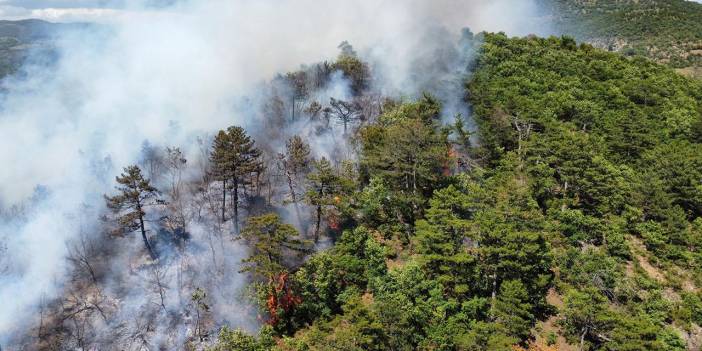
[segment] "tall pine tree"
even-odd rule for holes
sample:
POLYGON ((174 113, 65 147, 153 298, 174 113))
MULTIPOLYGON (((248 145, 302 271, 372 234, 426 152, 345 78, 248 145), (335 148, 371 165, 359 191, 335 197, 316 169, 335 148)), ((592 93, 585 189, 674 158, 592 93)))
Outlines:
POLYGON ((306 194, 306 201, 309 205, 314 206, 315 212, 315 227, 314 238, 316 243, 319 239, 320 229, 321 225, 322 215, 324 208, 334 204, 334 194, 338 194, 341 187, 341 180, 334 170, 329 160, 323 157, 321 160, 313 162, 314 171, 308 175, 308 190, 306 194))
POLYGON ((125 168, 123 173, 115 179, 119 185, 115 188, 119 191, 118 195, 111 197, 105 195, 107 206, 117 217, 120 232, 128 233, 133 231, 140 230, 144 244, 152 259, 157 258, 147 238, 144 219, 145 215, 144 208, 158 203, 159 191, 150 184, 150 180, 144 178, 138 166, 133 165, 125 168))
POLYGON ((210 156, 212 167, 211 171, 214 179, 222 182, 222 207, 221 218, 222 222, 226 221, 226 194, 229 189, 233 197, 234 220, 236 233, 239 231, 238 213, 239 193, 240 187, 244 186, 246 178, 254 172, 260 171, 261 164, 260 160, 261 154, 260 150, 254 146, 255 142, 248 136, 242 127, 233 126, 224 131, 220 131, 214 139, 213 146, 210 156))

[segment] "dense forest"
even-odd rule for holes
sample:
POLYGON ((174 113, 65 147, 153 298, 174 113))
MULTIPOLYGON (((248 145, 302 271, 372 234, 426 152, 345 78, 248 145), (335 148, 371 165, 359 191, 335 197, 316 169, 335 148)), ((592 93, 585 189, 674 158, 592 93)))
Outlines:
MULTIPOLYGON (((300 101, 284 112, 268 122, 284 129, 303 119, 317 127, 313 135, 292 135, 279 152, 262 150, 243 128, 235 126, 219 132, 206 147, 208 162, 201 179, 187 187, 178 178, 187 162, 175 147, 162 151, 146 147, 142 164, 125 168, 116 191, 106 196, 109 210, 104 223, 117 237, 136 231, 143 241, 143 254, 159 261, 176 259, 163 245, 188 246, 190 221, 214 222, 221 240, 245 243, 247 253, 239 266, 249 282, 244 298, 253 301, 262 326, 257 335, 225 327, 215 336, 210 295, 216 293, 194 286, 189 294, 190 348, 217 339, 211 350, 512 350, 516 349, 663 350, 696 350, 701 344, 702 278, 702 186, 702 85, 650 61, 606 52, 568 38, 510 38, 502 34, 465 34, 463 43, 477 49, 471 78, 465 82, 465 97, 472 103, 477 130, 470 130, 460 115, 450 122, 441 116, 441 101, 427 93, 415 100, 370 99, 371 72, 346 43, 337 61, 322 63, 279 77, 300 101), (335 70, 349 80, 351 100, 307 101, 335 70), (351 154, 313 155, 309 145, 334 127, 350 146, 351 154), (144 223, 156 211, 164 226, 159 236, 148 235, 144 223), (148 177, 167 178, 169 186, 158 190, 148 177), (192 218, 196 205, 203 219, 192 218)), ((38 333, 46 348, 69 341, 79 347, 91 341, 90 319, 111 319, 105 292, 95 292, 102 283, 98 256, 108 254, 84 243, 74 251, 78 285, 74 294, 95 293, 89 300, 67 300, 58 306, 59 326, 46 321, 38 333)), ((166 274, 155 268, 148 279, 156 296, 153 314, 165 313, 178 322, 168 305, 166 274)))
MULTIPOLYGON (((639 59, 633 60, 578 44, 571 38, 509 38, 502 34, 484 35, 474 74, 466 89, 478 123, 479 142, 474 143, 460 122, 448 127, 438 123, 439 105, 431 97, 388 107, 375 123, 358 129, 359 161, 354 193, 334 186, 343 202, 329 206, 341 217, 340 236, 334 248, 315 254, 298 267, 273 268, 274 275, 260 280, 257 291, 271 319, 258 338, 224 328, 216 350, 253 350, 275 348, 283 350, 514 350, 517 344, 526 349, 681 350, 699 348, 702 301, 699 290, 702 231, 699 174, 702 164, 699 134, 702 85, 677 75, 670 69, 639 59)), ((262 234, 259 223, 248 227, 262 234)), ((272 264, 263 259, 258 269, 272 264)))
MULTIPOLYGON (((89 167, 115 186, 99 198, 104 207, 86 208, 82 216, 87 218, 76 239, 66 243, 70 273, 59 298, 42 300, 35 315, 25 317, 26 333, 11 336, 9 350, 167 350, 247 351, 380 350, 582 350, 700 350, 702 346, 702 82, 675 70, 702 65, 702 6, 669 1, 557 2, 564 17, 587 14, 565 30, 574 36, 520 37, 464 29, 457 41, 436 46, 430 61, 415 63, 431 73, 415 95, 390 95, 379 89, 379 70, 348 42, 341 42, 336 59, 306 65, 262 83, 258 97, 241 101, 257 119, 253 125, 235 125, 191 139, 198 155, 186 154, 187 145, 156 145, 143 140, 139 159, 132 164, 113 165, 109 157, 89 167), (445 106, 458 101, 467 108, 447 115, 445 106), (609 41, 622 47, 600 48, 603 37, 609 41)), ((0 212, 2 221, 21 221, 32 213, 22 207, 0 212)))

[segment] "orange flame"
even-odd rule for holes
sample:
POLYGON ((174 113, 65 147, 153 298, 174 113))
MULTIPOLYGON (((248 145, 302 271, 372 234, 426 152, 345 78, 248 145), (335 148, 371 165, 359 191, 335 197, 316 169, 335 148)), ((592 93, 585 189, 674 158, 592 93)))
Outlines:
POLYGON ((328 222, 329 228, 330 228, 335 231, 337 231, 340 229, 340 225, 339 220, 337 217, 332 215, 328 218, 328 222))
POLYGON ((269 324, 272 325, 276 325, 279 321, 278 312, 281 308, 285 312, 289 312, 296 306, 302 302, 301 297, 294 295, 293 290, 288 281, 288 272, 283 272, 270 280, 269 283, 271 290, 267 299, 266 303, 270 317, 269 324))

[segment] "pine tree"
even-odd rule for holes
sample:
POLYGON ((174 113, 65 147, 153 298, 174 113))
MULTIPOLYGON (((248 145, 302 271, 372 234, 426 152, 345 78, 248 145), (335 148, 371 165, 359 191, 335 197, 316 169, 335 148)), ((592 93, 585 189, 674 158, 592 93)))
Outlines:
POLYGON ((107 206, 116 216, 119 226, 118 231, 127 233, 140 230, 144 244, 152 259, 157 258, 147 238, 144 219, 145 215, 144 208, 158 203, 159 191, 150 184, 150 180, 144 178, 138 166, 133 165, 125 168, 123 173, 115 179, 119 185, 116 188, 121 194, 111 197, 105 195, 107 206))
POLYGON ((299 182, 299 177, 304 177, 309 170, 310 152, 310 147, 299 135, 295 135, 286 142, 286 147, 285 152, 278 155, 279 162, 277 167, 284 173, 287 180, 290 196, 290 201, 294 206, 298 223, 302 223, 299 206, 298 204, 299 200, 297 187, 299 182))
POLYGON ((295 228, 289 224, 282 223, 278 215, 273 213, 249 218, 246 225, 241 233, 241 238, 247 241, 250 245, 251 249, 251 253, 249 257, 243 260, 244 267, 241 272, 250 272, 258 279, 272 280, 282 272, 288 271, 284 263, 287 253, 291 253, 301 255, 309 252, 309 243, 299 238, 299 234, 295 228))
POLYGON ((226 204, 227 182, 232 178, 229 154, 230 146, 230 139, 228 134, 221 129, 214 139, 212 151, 210 155, 210 160, 212 164, 211 171, 213 179, 222 182, 222 195, 221 218, 222 223, 226 220, 225 216, 226 204))
POLYGON ((430 196, 434 188, 441 179, 448 163, 449 144, 447 131, 440 129, 437 122, 441 106, 433 97, 427 95, 420 101, 415 103, 402 105, 387 112, 378 118, 380 123, 373 125, 369 125, 361 130, 360 142, 362 150, 360 164, 364 177, 376 176, 385 179, 394 189, 413 194, 430 196))
POLYGON ((222 222, 226 220, 225 212, 226 210, 226 193, 229 188, 233 197, 234 219, 236 233, 239 229, 238 213, 239 191, 240 187, 245 186, 246 179, 253 173, 260 172, 261 166, 260 158, 262 153, 254 145, 254 141, 248 136, 243 128, 237 126, 233 126, 224 131, 220 131, 215 138, 212 151, 210 155, 210 159, 212 163, 212 174, 215 180, 222 181, 223 185, 222 190, 222 222))
POLYGON ((534 316, 531 312, 532 306, 529 302, 529 296, 523 284, 518 280, 512 280, 503 282, 498 296, 492 308, 492 315, 495 321, 505 326, 509 334, 521 340, 525 340, 529 335, 534 320, 534 316))
POLYGON ((299 177, 309 171, 310 152, 310 147, 300 136, 295 135, 286 142, 286 148, 285 153, 279 153, 280 167, 285 174, 290 192, 291 202, 297 204, 298 200, 296 187, 299 177))
POLYGON ((359 104, 354 102, 348 102, 331 98, 330 101, 330 107, 326 108, 324 111, 332 115, 337 119, 339 123, 343 125, 344 129, 344 135, 348 134, 347 133, 348 125, 354 122, 363 118, 361 114, 361 108, 359 104))
POLYGON ((306 194, 306 199, 307 203, 315 208, 315 225, 314 240, 318 243, 319 237, 323 210, 326 206, 333 205, 334 201, 334 194, 338 193, 341 187, 341 181, 340 176, 336 175, 329 160, 323 157, 321 160, 313 162, 314 171, 308 175, 308 190, 306 194))

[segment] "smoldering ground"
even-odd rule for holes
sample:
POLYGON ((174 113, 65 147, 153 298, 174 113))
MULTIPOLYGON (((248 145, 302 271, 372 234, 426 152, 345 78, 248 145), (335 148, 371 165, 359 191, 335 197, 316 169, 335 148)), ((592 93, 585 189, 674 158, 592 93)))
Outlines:
MULTIPOLYGON (((468 112, 459 95, 441 94, 462 82, 451 81, 454 71, 465 75, 465 57, 443 50, 458 43, 462 27, 521 35, 549 31, 538 21, 539 11, 532 1, 512 0, 490 1, 423 0, 357 1, 230 1, 182 2, 157 9, 134 5, 95 26, 68 33, 57 39, 57 58, 49 65, 26 65, 19 76, 5 78, 0 119, 0 201, 0 346, 23 335, 35 325, 47 323, 44 313, 50 301, 77 291, 69 282, 74 274, 99 275, 90 279, 101 281, 88 298, 76 296, 74 308, 92 313, 86 325, 73 327, 80 340, 92 340, 104 349, 116 346, 138 349, 144 345, 173 345, 192 335, 192 320, 198 307, 185 292, 202 286, 208 293, 207 303, 213 306, 214 322, 254 330, 258 322, 255 309, 238 299, 247 279, 238 272, 238 262, 246 252, 240 243, 227 239, 227 228, 218 227, 213 220, 192 220, 210 202, 194 184, 201 184, 209 140, 207 136, 230 125, 243 125, 272 156, 284 146, 286 137, 293 134, 317 135, 302 121, 274 136, 266 128, 263 104, 271 96, 268 83, 278 73, 298 69, 300 64, 334 59, 338 44, 347 39, 373 68, 373 89, 382 95, 411 97, 428 88, 444 96, 447 115, 468 112), (178 171, 182 187, 177 201, 187 202, 191 243, 185 248, 162 241, 162 257, 156 265, 138 260, 141 245, 136 236, 106 239, 99 219, 104 210, 102 194, 109 193, 122 166, 143 161, 145 139, 155 148, 179 147, 187 165, 180 170, 163 169, 157 183, 167 196, 172 179, 165 175, 178 171), (447 67, 438 70, 431 63, 444 53, 447 67), (179 309, 191 312, 173 317, 179 309), (97 262, 89 269, 84 261, 97 262)), ((347 154, 338 124, 332 132, 311 140, 315 156, 329 156, 336 146, 347 154)), ((315 93, 319 99, 347 98, 349 84, 338 78, 315 93)), ((151 226, 154 236, 161 227, 151 226)))

